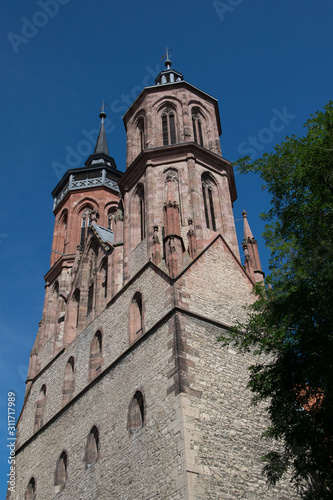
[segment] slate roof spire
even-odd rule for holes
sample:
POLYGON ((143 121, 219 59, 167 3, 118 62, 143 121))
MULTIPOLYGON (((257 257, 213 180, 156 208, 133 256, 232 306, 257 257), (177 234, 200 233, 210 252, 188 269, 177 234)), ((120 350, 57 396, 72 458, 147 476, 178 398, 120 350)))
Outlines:
POLYGON ((104 120, 107 116, 104 110, 106 103, 103 102, 99 116, 101 119, 101 123, 99 133, 94 152, 94 154, 99 153, 104 153, 105 155, 109 155, 108 145, 107 142, 104 123, 104 120))
POLYGON ((100 128, 93 154, 89 156, 85 163, 85 167, 93 167, 104 164, 112 167, 116 170, 116 166, 113 158, 110 156, 107 142, 104 119, 106 118, 105 107, 108 104, 103 102, 100 111, 99 116, 101 120, 100 128))

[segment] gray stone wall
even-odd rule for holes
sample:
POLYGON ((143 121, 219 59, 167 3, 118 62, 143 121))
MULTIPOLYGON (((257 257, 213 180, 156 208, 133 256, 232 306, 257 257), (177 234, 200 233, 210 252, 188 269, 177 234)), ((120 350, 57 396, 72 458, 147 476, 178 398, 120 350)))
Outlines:
POLYGON ((170 354, 168 345, 171 335, 167 323, 138 346, 134 351, 119 362, 104 376, 61 414, 57 420, 40 432, 32 442, 17 455, 19 474, 16 494, 10 498, 21 500, 24 496, 24 491, 31 477, 35 477, 37 484, 37 497, 46 500, 55 498, 54 477, 56 461, 64 449, 68 454, 68 476, 65 489, 55 497, 59 499, 78 500, 140 499, 167 498, 178 500, 185 498, 185 488, 180 479, 183 475, 182 456, 179 446, 181 427, 181 418, 173 392, 167 396, 167 390, 170 384, 168 376, 169 366, 168 359, 170 354), (131 436, 127 428, 128 407, 134 394, 137 389, 141 390, 145 398, 145 426, 131 436), (98 461, 89 468, 85 468, 84 456, 87 437, 94 424, 99 429, 100 453, 98 461))
POLYGON ((193 379, 192 388, 200 393, 200 397, 195 397, 190 394, 186 396, 188 401, 184 413, 185 427, 187 431, 192 465, 190 469, 201 473, 191 474, 192 484, 192 499, 197 500, 232 500, 237 499, 248 500, 261 499, 288 500, 299 498, 286 480, 282 481, 277 487, 268 488, 261 472, 263 465, 260 458, 268 452, 270 444, 261 438, 262 433, 268 424, 263 405, 255 408, 251 403, 252 394, 246 387, 248 376, 248 367, 253 361, 251 354, 241 355, 231 348, 224 348, 217 342, 217 338, 224 330, 198 319, 187 317, 183 314, 181 319, 183 335, 186 339, 188 354, 186 358, 192 362, 188 364, 188 377, 193 379))
POLYGON ((19 444, 23 444, 33 433, 36 404, 41 387, 44 383, 47 389, 45 411, 45 423, 62 409, 62 391, 65 367, 69 358, 73 355, 75 362, 75 396, 89 384, 89 366, 90 344, 96 332, 100 330, 103 336, 102 351, 103 358, 102 371, 119 358, 129 347, 128 324, 128 317, 129 305, 136 291, 140 290, 142 294, 144 303, 145 331, 150 329, 172 308, 170 281, 162 277, 149 267, 118 294, 113 303, 106 309, 67 347, 65 351, 52 361, 45 371, 41 372, 36 378, 24 407, 18 426, 19 434, 19 444))

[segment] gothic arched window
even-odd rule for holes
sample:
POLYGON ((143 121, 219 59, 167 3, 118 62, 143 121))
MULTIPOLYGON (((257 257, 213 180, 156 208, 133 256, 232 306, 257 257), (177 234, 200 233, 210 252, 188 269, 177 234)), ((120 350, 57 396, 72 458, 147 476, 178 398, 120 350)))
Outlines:
POLYGON ((98 430, 96 426, 94 426, 91 430, 88 436, 86 444, 85 453, 85 460, 86 468, 88 468, 96 462, 98 458, 99 444, 99 435, 98 430))
POLYGON ((175 116, 175 112, 171 109, 165 109, 161 116, 162 120, 162 129, 163 141, 163 145, 176 144, 176 135, 175 116))
POLYGON ((73 295, 73 298, 75 302, 76 312, 76 326, 77 328, 79 323, 80 307, 80 290, 78 289, 76 289, 73 295))
POLYGON ((46 386, 47 385, 43 384, 40 390, 37 400, 35 416, 34 431, 35 432, 39 430, 44 424, 45 413, 46 395, 46 386))
POLYGON ((101 372, 102 358, 102 333, 98 330, 95 335, 90 345, 89 371, 89 377, 91 381, 101 372))
POLYGON ((129 407, 128 420, 128 429, 131 434, 136 432, 140 430, 144 426, 145 422, 145 406, 143 394, 137 390, 131 402, 129 407))
POLYGON ((80 245, 83 246, 86 238, 88 234, 88 231, 91 226, 92 222, 92 215, 91 213, 92 211, 89 207, 82 212, 81 219, 81 228, 80 245))
POLYGON ((71 356, 68 360, 67 364, 66 365, 64 374, 63 393, 63 400, 62 402, 63 406, 72 399, 74 392, 75 381, 74 372, 74 358, 71 356))
POLYGON ((216 223, 214 205, 214 192, 217 188, 215 183, 209 173, 204 173, 201 178, 202 182, 202 188, 203 200, 205 216, 206 224, 207 228, 211 229, 216 232, 216 223))
POLYGON ((64 450, 60 456, 58 460, 56 465, 55 478, 54 484, 55 486, 55 492, 57 493, 63 490, 64 489, 67 478, 67 474, 68 460, 67 454, 64 450))
POLYGON ((103 277, 102 286, 104 289, 104 298, 108 297, 107 296, 108 288, 108 260, 109 259, 105 258, 102 265, 102 269, 103 277))
POLYGON ((67 239, 68 217, 68 210, 64 209, 61 214, 58 220, 58 229, 57 231, 58 233, 56 245, 56 250, 61 252, 60 253, 66 254, 66 247, 68 242, 67 239))
POLYGON ((130 305, 129 324, 129 333, 130 343, 134 342, 138 338, 142 335, 143 331, 143 305, 142 296, 140 292, 136 292, 132 300, 130 305))
POLYGON ((29 482, 25 493, 25 500, 35 500, 36 488, 36 482, 34 478, 35 477, 32 477, 29 482))
POLYGON ((192 111, 192 122, 193 128, 194 142, 202 146, 204 145, 203 141, 202 122, 202 117, 200 113, 199 112, 198 108, 193 108, 192 111))
POLYGON ((146 236, 145 217, 145 201, 144 188, 142 184, 139 184, 136 191, 137 196, 138 200, 138 204, 140 227, 140 236, 142 242, 145 238, 146 236))
POLYGON ((93 306, 94 290, 94 285, 93 283, 89 285, 88 292, 88 298, 87 311, 87 315, 89 315, 92 311, 93 306))
POLYGON ((141 117, 138 119, 137 126, 139 134, 140 144, 140 151, 142 151, 144 150, 146 145, 145 142, 145 128, 144 119, 145 118, 141 117))

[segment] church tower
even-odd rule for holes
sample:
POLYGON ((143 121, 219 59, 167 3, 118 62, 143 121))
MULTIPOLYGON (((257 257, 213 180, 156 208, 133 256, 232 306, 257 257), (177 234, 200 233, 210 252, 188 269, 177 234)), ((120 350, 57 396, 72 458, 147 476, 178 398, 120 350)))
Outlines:
POLYGON ((217 100, 185 81, 167 57, 164 70, 156 78, 155 85, 144 89, 123 116, 127 137, 126 173, 119 172, 109 152, 104 129, 105 111, 100 112, 101 126, 95 150, 83 167, 68 171, 53 191, 55 222, 50 269, 45 277, 46 289, 43 315, 31 356, 24 404, 17 426, 17 484, 15 492, 8 493, 10 499, 133 500, 162 499, 182 500, 233 499, 296 499, 288 485, 267 489, 261 475, 260 457, 266 452, 260 437, 265 425, 263 409, 250 407, 251 396, 245 387, 251 355, 241 356, 230 348, 222 348, 216 341, 238 320, 244 319, 244 305, 253 300, 251 292, 256 281, 263 279, 257 245, 244 212, 244 238, 245 266, 241 264, 232 208, 237 196, 232 166, 222 155, 220 144, 221 127, 217 100))

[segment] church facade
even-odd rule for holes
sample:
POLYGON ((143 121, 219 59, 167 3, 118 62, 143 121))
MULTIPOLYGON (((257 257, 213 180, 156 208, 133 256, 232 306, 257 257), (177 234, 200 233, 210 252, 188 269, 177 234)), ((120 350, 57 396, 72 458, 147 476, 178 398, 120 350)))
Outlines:
POLYGON ((253 300, 251 293, 254 283, 263 279, 257 245, 243 212, 245 266, 241 263, 232 208, 237 196, 232 165, 222 157, 220 142, 221 127, 217 100, 184 80, 167 59, 166 69, 157 76, 155 85, 144 89, 125 114, 124 120, 127 136, 127 162, 125 174, 119 171, 109 153, 104 127, 105 112, 100 112, 101 126, 95 150, 82 167, 68 171, 53 191, 55 222, 50 269, 45 277, 46 287, 43 315, 31 354, 24 405, 17 426, 16 460, 17 464, 16 491, 8 494, 9 499, 133 500, 290 499, 297 498, 287 483, 268 489, 262 476, 260 458, 266 451, 260 436, 266 424, 264 412, 250 405, 251 395, 246 389, 247 370, 252 358, 220 346, 216 338, 245 316, 244 305, 253 300))

